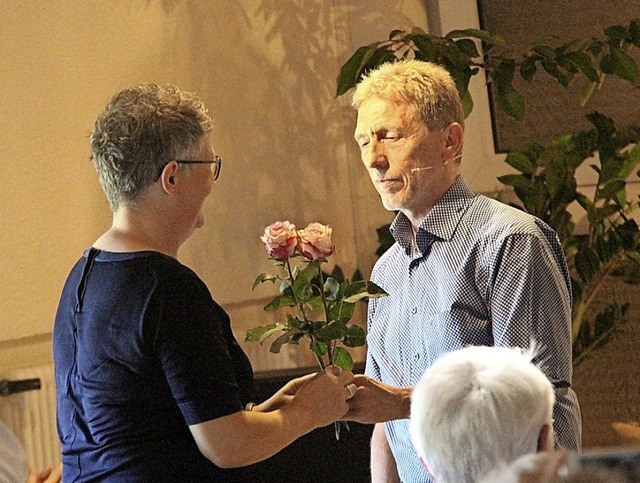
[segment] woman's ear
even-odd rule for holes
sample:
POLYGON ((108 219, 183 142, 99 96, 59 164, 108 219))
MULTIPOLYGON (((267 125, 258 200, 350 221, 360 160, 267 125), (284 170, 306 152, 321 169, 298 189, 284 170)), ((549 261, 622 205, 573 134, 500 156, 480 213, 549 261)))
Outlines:
POLYGON ((176 181, 175 176, 179 166, 175 160, 172 160, 164 167, 160 176, 162 187, 165 192, 171 193, 175 192, 175 185, 176 181))
POLYGON ((463 135, 463 128, 459 123, 455 122, 446 127, 446 134, 445 143, 442 160, 443 164, 446 164, 452 160, 457 159, 460 155, 462 147, 463 135))

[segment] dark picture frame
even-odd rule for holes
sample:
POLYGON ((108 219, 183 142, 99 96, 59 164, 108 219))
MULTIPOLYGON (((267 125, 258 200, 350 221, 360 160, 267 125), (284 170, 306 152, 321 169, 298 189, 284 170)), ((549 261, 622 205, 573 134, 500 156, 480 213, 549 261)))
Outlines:
MULTIPOLYGON (((525 96, 526 107, 525 120, 517 121, 505 114, 496 104, 490 84, 488 88, 495 148, 497 153, 508 152, 528 142, 534 141, 544 143, 565 134, 573 133, 593 127, 585 117, 590 112, 597 111, 612 118, 618 126, 637 125, 640 118, 640 89, 614 76, 608 76, 601 89, 595 92, 584 107, 579 106, 580 92, 584 84, 582 79, 578 82, 574 82, 566 89, 540 69, 530 84, 517 76, 513 85, 525 96)), ((507 43, 518 52, 524 52, 536 39, 550 35, 557 37, 559 44, 568 40, 603 36, 604 29, 614 25, 628 25, 631 20, 640 17, 640 2, 635 0, 538 0, 477 0, 480 28, 504 37, 507 43)))

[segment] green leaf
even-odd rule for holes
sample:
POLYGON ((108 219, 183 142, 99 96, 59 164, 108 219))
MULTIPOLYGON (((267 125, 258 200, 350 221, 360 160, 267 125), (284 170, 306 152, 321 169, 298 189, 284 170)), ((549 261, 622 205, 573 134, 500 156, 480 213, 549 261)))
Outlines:
POLYGON ((527 156, 521 153, 516 151, 511 151, 507 156, 505 160, 507 164, 508 164, 517 170, 525 174, 533 174, 535 171, 535 167, 527 156))
POLYGON ((360 347, 364 345, 366 341, 366 334, 363 328, 355 324, 347 324, 346 326, 347 332, 343 340, 344 345, 351 347, 360 347))
POLYGON ((258 285, 268 281, 274 283, 278 278, 278 276, 271 274, 263 273, 259 275, 258 275, 253 283, 252 288, 253 291, 258 285))
POLYGON ((584 283, 589 283, 598 272, 600 268, 600 261, 595 251, 587 247, 576 254, 575 259, 575 264, 578 274, 584 283))
POLYGON ((636 47, 640 47, 640 19, 634 19, 630 24, 629 29, 630 37, 632 44, 636 47))
POLYGON ((344 281, 345 279, 344 273, 342 269, 339 265, 336 264, 333 269, 330 275, 329 276, 333 277, 336 281, 340 283, 344 281))
POLYGON ((311 261, 305 268, 298 273, 292 285, 295 296, 300 300, 306 300, 308 294, 311 281, 319 275, 320 271, 320 265, 318 261, 311 261))
POLYGON ((307 323, 302 320, 296 317, 291 314, 287 314, 287 325, 290 331, 292 329, 300 330, 304 331, 306 327, 307 323))
POLYGON ((374 43, 358 48, 355 52, 342 67, 337 79, 337 86, 336 97, 340 96, 356 85, 360 79, 368 62, 377 50, 381 43, 382 42, 374 42, 374 43))
POLYGON ((611 26, 605 29, 604 32, 610 43, 611 44, 618 44, 622 41, 630 38, 630 34, 628 29, 621 25, 614 25, 616 26, 611 26))
POLYGON ((504 45, 505 43, 503 38, 497 35, 493 35, 487 31, 478 29, 465 29, 463 30, 454 30, 446 34, 445 38, 451 39, 464 38, 475 38, 479 39, 487 44, 492 45, 504 45))
POLYGON ((329 312, 329 316, 330 320, 346 322, 350 320, 355 310, 355 303, 349 303, 342 300, 335 303, 331 308, 329 312))
POLYGON ((513 78, 515 70, 515 62, 511 59, 503 59, 496 68, 490 74, 495 86, 495 92, 498 104, 507 114, 519 121, 524 120, 525 102, 524 97, 513 87, 513 78))
POLYGON ((350 303, 354 303, 366 297, 373 298, 379 298, 388 295, 388 293, 371 281, 359 281, 357 282, 352 282, 349 286, 345 288, 343 302, 350 303))
POLYGON ((312 297, 305 302, 312 310, 316 311, 320 311, 324 310, 324 305, 323 300, 321 295, 317 295, 317 296, 312 297))
POLYGON ((610 73, 614 74, 621 78, 629 81, 635 84, 638 83, 639 75, 638 66, 631 56, 621 49, 617 47, 613 47, 610 52, 610 56, 608 59, 610 63, 608 66, 610 73))
POLYGON ((612 179, 599 188, 596 192, 596 200, 601 199, 614 199, 619 191, 624 190, 626 185, 625 180, 621 179, 612 179))
POLYGON ((346 333, 346 327, 344 322, 340 321, 331 321, 331 322, 324 324, 322 328, 314 332, 314 337, 318 340, 329 342, 333 340, 342 340, 346 333))
POLYGON ((576 51, 574 52, 570 52, 566 54, 566 57, 572 61, 585 76, 589 80, 593 83, 599 83, 599 75, 594 67, 592 62, 591 57, 584 52, 580 51, 576 51))
POLYGON ((325 342, 319 341, 314 339, 311 343, 311 350, 320 358, 328 353, 328 344, 325 342))
POLYGON ((523 79, 529 82, 532 80, 537 71, 537 67, 536 64, 539 58, 536 56, 530 56, 525 59, 522 63, 520 67, 520 74, 523 79))
POLYGON ((540 45, 532 47, 532 50, 541 56, 547 59, 555 59, 556 55, 556 53, 554 49, 548 46, 544 45, 540 45))
POLYGON ((627 152, 623 166, 621 170, 620 175, 623 179, 627 179, 640 163, 640 143, 636 143, 631 150, 627 152))
POLYGON ((282 346, 290 341, 292 334, 288 332, 286 332, 275 340, 271 345, 270 348, 270 352, 276 354, 280 352, 282 346))
POLYGON ((525 175, 519 175, 513 174, 511 175, 504 175, 497 178, 499 182, 507 186, 511 186, 515 188, 519 188, 527 191, 532 189, 530 180, 525 175))
POLYGON ((521 121, 524 119, 525 103, 525 99, 513 86, 505 87, 505 88, 497 93, 498 102, 500 106, 505 112, 516 120, 521 121))
POLYGON ((598 85, 597 81, 588 83, 582 88, 579 99, 579 106, 584 107, 592 95, 598 85))
POLYGON ((456 40, 455 44, 459 50, 465 54, 470 58, 474 58, 479 57, 479 53, 477 49, 476 45, 474 41, 469 39, 456 40))
POLYGON ((473 104, 473 99, 471 93, 467 90, 465 90, 465 92, 461 94, 461 100, 463 107, 463 112, 466 119, 469 116, 473 109, 474 103, 473 104))
POLYGON ((264 326, 258 326, 247 330, 245 338, 245 341, 250 342, 257 342, 261 343, 276 332, 284 329, 285 327, 281 324, 271 324, 264 326))
POLYGON ((435 59, 437 51, 435 45, 432 40, 432 36, 427 34, 421 34, 417 35, 411 35, 411 39, 414 43, 421 54, 421 59, 428 61, 432 61, 435 59))
POLYGON ((272 300, 271 302, 264 306, 263 310, 268 312, 277 310, 283 307, 296 306, 296 299, 291 295, 281 295, 272 300))
POLYGON ((334 351, 333 356, 333 363, 341 368, 346 371, 351 371, 354 365, 353 360, 349 352, 345 349, 341 347, 337 347, 334 351))
POLYGON ((333 277, 328 277, 325 282, 323 289, 325 293, 329 293, 334 300, 338 298, 339 295, 340 285, 333 277))
POLYGON ((565 88, 569 86, 570 77, 561 71, 558 66, 558 62, 551 60, 542 60, 541 64, 543 68, 548 74, 554 78, 565 88))

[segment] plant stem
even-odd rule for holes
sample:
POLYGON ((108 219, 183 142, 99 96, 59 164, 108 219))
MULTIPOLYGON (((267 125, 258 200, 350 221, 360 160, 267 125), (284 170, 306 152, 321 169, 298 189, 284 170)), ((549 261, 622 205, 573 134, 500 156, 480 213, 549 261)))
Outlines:
MULTIPOLYGON (((320 285, 319 289, 321 296, 321 298, 325 315, 325 319, 327 324, 330 322, 329 311, 324 291, 324 283, 325 283, 321 267, 319 264, 318 268, 320 281, 320 285)), ((333 364, 334 362, 333 358, 334 350, 331 346, 331 344, 327 344, 327 347, 329 364, 333 364)))
POLYGON ((575 309, 572 318, 572 341, 575 342, 577 338, 584 319, 587 308, 589 307, 602 287, 605 279, 618 264, 619 262, 619 257, 615 257, 607 263, 603 265, 601 270, 596 278, 587 287, 586 294, 580 301, 575 304, 575 309))
MULTIPOLYGON (((288 274, 292 289, 292 293, 298 308, 300 312, 305 323, 309 324, 309 327, 312 327, 308 319, 304 304, 299 301, 293 289, 294 278, 289 259, 288 257, 284 265, 286 268, 288 274)), ((324 362, 321 357, 312 350, 315 356, 321 370, 324 370, 325 366, 324 362)), ((310 339, 310 343, 313 344, 314 339, 313 335, 310 329, 307 335, 310 339)), ((329 360, 331 364, 331 357, 329 360)))
POLYGON ((292 293, 299 310, 305 322, 309 324, 309 322, 304 306, 298 299, 293 289, 293 285, 295 280, 293 274, 288 257, 286 260, 286 267, 291 285, 292 289, 292 293))

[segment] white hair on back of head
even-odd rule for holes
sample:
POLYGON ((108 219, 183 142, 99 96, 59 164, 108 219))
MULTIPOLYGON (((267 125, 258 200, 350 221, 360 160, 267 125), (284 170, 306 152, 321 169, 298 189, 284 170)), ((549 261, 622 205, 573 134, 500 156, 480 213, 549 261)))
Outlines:
POLYGON ((552 414, 555 397, 553 387, 543 372, 531 362, 536 350, 533 346, 527 351, 516 348, 473 346, 445 354, 430 367, 413 390, 411 406, 410 433, 417 451, 438 483, 475 481, 499 464, 513 461, 524 454, 536 452, 541 429, 546 424, 552 425, 552 414))

